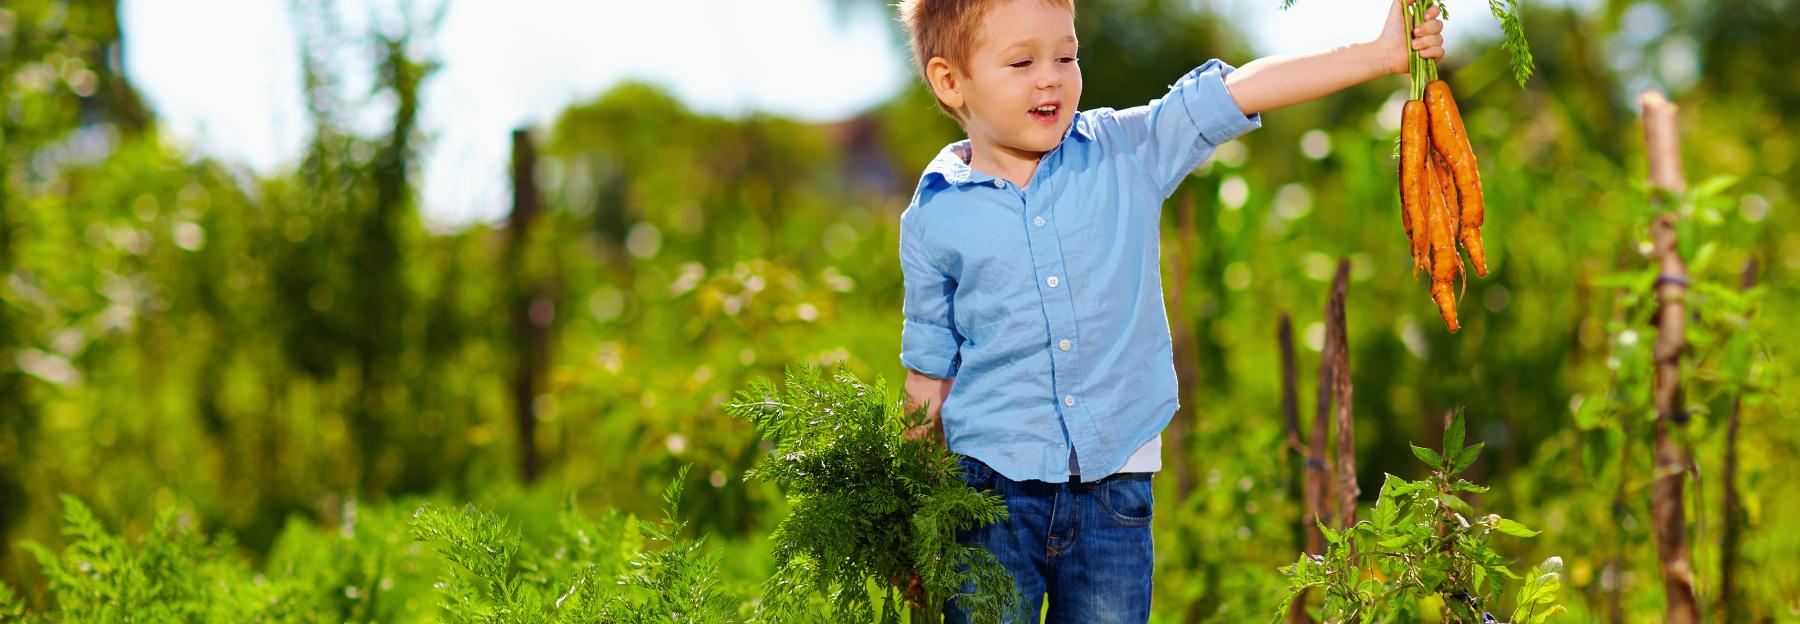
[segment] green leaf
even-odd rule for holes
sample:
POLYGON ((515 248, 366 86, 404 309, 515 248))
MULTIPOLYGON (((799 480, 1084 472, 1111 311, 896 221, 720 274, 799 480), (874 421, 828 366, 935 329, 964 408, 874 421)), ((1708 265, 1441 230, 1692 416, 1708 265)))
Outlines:
POLYGON ((1509 519, 1501 519, 1494 527, 1495 531, 1508 535, 1519 537, 1532 537, 1537 535, 1541 532, 1532 530, 1519 522, 1509 519))
POLYGON ((1451 423, 1444 433, 1443 442, 1444 454, 1453 457, 1461 450, 1464 439, 1464 422, 1462 413, 1458 413, 1453 418, 1451 423))
POLYGON ((1560 572, 1562 565, 1561 557, 1550 557, 1534 569, 1517 596, 1514 617, 1519 624, 1541 624, 1562 611, 1564 607, 1555 604, 1555 595, 1560 586, 1560 572))
POLYGON ((1536 66, 1523 30, 1522 20, 1519 14, 1517 0, 1489 0, 1490 9, 1496 19, 1500 21, 1504 39, 1501 47, 1508 52, 1513 76, 1518 86, 1522 89, 1536 66))
POLYGON ((1436 451, 1416 445, 1410 445, 1414 455, 1429 466, 1434 470, 1441 470, 1445 463, 1436 451))
POLYGON ((1451 486, 1454 491, 1476 493, 1483 493, 1488 492, 1490 488, 1464 480, 1459 480, 1451 486))
POLYGON ((1398 534, 1377 541, 1378 545, 1384 548, 1391 549, 1400 549, 1413 543, 1416 539, 1414 535, 1410 534, 1398 534))
POLYGON ((1398 491, 1405 487, 1409 483, 1389 473, 1385 480, 1372 516, 1375 525, 1382 530, 1387 530, 1392 528, 1396 520, 1398 491))
POLYGON ((1719 194, 1733 186, 1739 181, 1739 176, 1731 175, 1719 175, 1708 179, 1695 186, 1690 193, 1691 198, 1700 199, 1719 194))
POLYGON ((1325 525, 1321 520, 1315 518, 1315 522, 1320 530, 1323 537, 1332 545, 1342 545, 1342 539, 1338 531, 1333 530, 1325 525))
POLYGON ((1466 518, 1474 515, 1472 508, 1467 502, 1452 494, 1445 493, 1439 495, 1439 499, 1445 506, 1454 511, 1461 514, 1466 518))
POLYGON ((1591 283, 1597 288, 1609 290, 1634 290, 1646 289, 1651 285, 1656 273, 1656 269, 1644 270, 1614 273, 1595 278, 1591 283))
POLYGON ((1475 462, 1485 445, 1485 442, 1481 442, 1466 448, 1459 452, 1455 463, 1448 472, 1447 477, 1463 472, 1475 462))

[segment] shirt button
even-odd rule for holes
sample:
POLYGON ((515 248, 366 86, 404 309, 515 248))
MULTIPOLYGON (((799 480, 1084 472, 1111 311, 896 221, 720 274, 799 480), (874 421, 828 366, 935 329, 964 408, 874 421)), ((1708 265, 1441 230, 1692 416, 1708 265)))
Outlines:
POLYGON ((1055 288, 1059 286, 1060 280, 1055 276, 1053 275, 1048 277, 1046 281, 1048 286, 1051 288, 1055 288))
POLYGON ((1059 343, 1059 347, 1061 351, 1067 352, 1071 350, 1072 344, 1070 340, 1066 339, 1062 339, 1059 343))
POLYGON ((1033 223, 1036 227, 1041 228, 1045 227, 1046 221, 1043 217, 1039 216, 1034 219, 1033 223))
POLYGON ((1065 406, 1072 407, 1075 403, 1075 397, 1071 394, 1072 395, 1067 395, 1063 398, 1063 402, 1065 406))

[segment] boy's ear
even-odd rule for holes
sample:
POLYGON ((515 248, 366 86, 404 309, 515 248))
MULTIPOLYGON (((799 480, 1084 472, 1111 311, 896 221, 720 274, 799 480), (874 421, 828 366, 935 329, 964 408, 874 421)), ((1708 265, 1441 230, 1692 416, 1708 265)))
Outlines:
POLYGON ((944 57, 934 57, 926 63, 925 73, 929 83, 937 98, 946 106, 952 109, 959 109, 963 106, 964 98, 960 91, 960 74, 944 57))

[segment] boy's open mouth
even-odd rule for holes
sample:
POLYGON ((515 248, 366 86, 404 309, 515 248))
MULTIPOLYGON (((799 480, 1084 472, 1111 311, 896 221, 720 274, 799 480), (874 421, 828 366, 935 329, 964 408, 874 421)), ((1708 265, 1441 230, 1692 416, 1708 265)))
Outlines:
POLYGON ((1048 123, 1056 121, 1059 118, 1060 102, 1050 102, 1038 106, 1028 111, 1028 114, 1035 120, 1048 123))

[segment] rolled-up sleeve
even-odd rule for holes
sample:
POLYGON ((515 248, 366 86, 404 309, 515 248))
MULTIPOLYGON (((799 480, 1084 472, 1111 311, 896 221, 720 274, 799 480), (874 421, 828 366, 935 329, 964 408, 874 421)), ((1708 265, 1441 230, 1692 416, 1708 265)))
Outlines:
POLYGON ((1113 112, 1110 123, 1101 122, 1101 130, 1111 129, 1118 132, 1119 148, 1131 152, 1154 179, 1164 197, 1171 195, 1185 176, 1211 155, 1218 146, 1259 127, 1261 123, 1260 114, 1245 116, 1225 87, 1224 78, 1236 69, 1214 58, 1189 72, 1172 86, 1168 95, 1146 105, 1113 112))
POLYGON ((900 360, 905 367, 934 378, 949 378, 955 376, 960 365, 959 350, 964 338, 953 329, 952 313, 956 282, 937 267, 924 244, 922 228, 915 210, 909 209, 902 219, 899 253, 904 281, 903 313, 904 319, 900 360))

